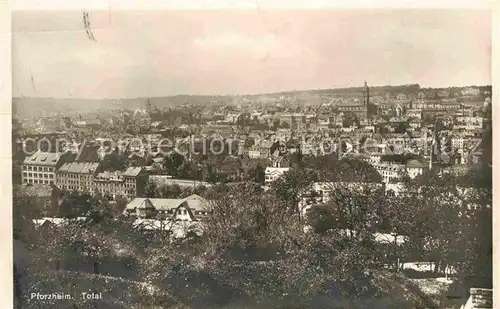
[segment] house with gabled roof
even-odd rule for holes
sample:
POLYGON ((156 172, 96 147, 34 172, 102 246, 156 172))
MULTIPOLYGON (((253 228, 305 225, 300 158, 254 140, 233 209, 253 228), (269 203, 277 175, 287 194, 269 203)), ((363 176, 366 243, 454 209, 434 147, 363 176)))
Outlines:
POLYGON ((413 179, 414 178, 423 174, 424 172, 424 165, 418 160, 412 159, 414 160, 409 160, 406 164, 406 171, 408 176, 413 179))
POLYGON ((124 214, 130 216, 135 216, 139 218, 162 218, 174 221, 201 221, 209 214, 211 207, 211 202, 200 196, 195 194, 182 199, 154 198, 136 198, 129 203, 124 210, 124 214))

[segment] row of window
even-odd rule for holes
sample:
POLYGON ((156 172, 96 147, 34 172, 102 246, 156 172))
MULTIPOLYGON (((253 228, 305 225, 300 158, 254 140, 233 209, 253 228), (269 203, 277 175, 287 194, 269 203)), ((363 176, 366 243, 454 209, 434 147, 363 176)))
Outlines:
MULTIPOLYGON (((159 214, 164 214, 173 215, 175 211, 175 209, 169 209, 166 211, 158 211, 159 214)), ((188 215, 188 210, 184 209, 179 209, 176 214, 177 215, 181 215, 185 216, 188 215)), ((208 211, 194 211, 195 215, 201 215, 203 216, 208 215, 208 211)), ((141 209, 137 209, 139 214, 143 213, 147 213, 147 211, 142 211, 141 209)))
POLYGON ((83 191, 89 191, 90 187, 85 187, 70 185, 62 185, 61 188, 64 189, 74 190, 83 191))
POLYGON ((53 167, 47 167, 23 165, 23 170, 31 171, 48 172, 54 172, 55 170, 55 168, 53 167))
MULTIPOLYGON (((91 187, 90 186, 86 186, 82 187, 83 186, 68 185, 64 185, 60 187, 63 189, 75 190, 84 191, 91 191, 91 187)), ((98 188, 97 191, 103 194, 108 193, 115 195, 125 195, 131 193, 130 191, 116 190, 114 190, 110 192, 109 190, 101 189, 98 188)), ((134 195, 135 192, 131 192, 134 193, 131 195, 134 195)))
MULTIPOLYGON (((57 183, 62 184, 70 184, 77 185, 82 184, 89 185, 93 182, 88 179, 81 180, 77 179, 66 179, 58 177, 57 179, 57 183)), ((110 188, 108 187, 127 188, 131 188, 135 187, 135 182, 130 182, 132 183, 122 183, 118 184, 112 183, 97 183, 95 184, 99 187, 105 187, 110 188)))
POLYGON ((34 184, 53 184, 53 180, 49 180, 35 179, 25 179, 27 178, 23 179, 23 183, 34 184))
POLYGON ((52 179, 54 178, 54 174, 41 173, 37 173, 23 172, 23 177, 28 178, 26 177, 37 178, 48 178, 52 179))
POLYGON ((68 185, 81 186, 90 187, 92 184, 93 183, 88 181, 82 182, 75 181, 69 180, 65 180, 57 179, 57 184, 64 186, 64 185, 68 185))
POLYGON ((58 173, 58 177, 65 178, 75 179, 84 178, 90 178, 91 175, 87 174, 82 174, 64 173, 58 173))
POLYGON ((347 107, 341 108, 341 111, 360 111, 365 109, 365 107, 361 106, 357 107, 347 107))

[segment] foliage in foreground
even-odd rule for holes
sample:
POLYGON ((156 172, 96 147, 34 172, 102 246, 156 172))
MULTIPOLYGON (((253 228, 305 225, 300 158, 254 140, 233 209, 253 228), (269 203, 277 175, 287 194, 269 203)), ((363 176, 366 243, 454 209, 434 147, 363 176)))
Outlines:
MULTIPOLYGON (((336 302, 339 308, 356 308, 356 304, 346 304, 345 299, 367 300, 361 308, 365 308, 368 301, 381 304, 379 308, 417 308, 416 302, 425 302, 416 289, 399 276, 380 275, 382 266, 395 258, 433 258, 441 265, 452 264, 469 284, 487 284, 488 268, 489 233, 491 226, 486 225, 491 215, 491 197, 491 191, 473 190, 466 194, 457 190, 453 184, 437 182, 422 189, 416 184, 410 184, 408 192, 399 197, 383 198, 378 190, 366 190, 360 195, 347 188, 335 190, 331 200, 316 217, 315 232, 304 233, 304 218, 299 215, 294 205, 303 198, 304 193, 315 179, 315 169, 298 166, 274 185, 269 192, 263 192, 258 185, 247 183, 217 186, 209 192, 215 201, 203 237, 187 239, 183 242, 171 242, 168 236, 158 232, 150 234, 134 230, 128 221, 118 220, 97 201, 92 200, 89 207, 83 207, 88 213, 88 221, 57 227, 34 230, 30 223, 37 206, 30 198, 18 199, 19 207, 15 207, 15 224, 31 252, 31 265, 38 285, 59 286, 64 289, 75 284, 63 280, 55 281, 50 269, 55 266, 80 272, 78 278, 85 278, 84 272, 95 272, 151 284, 168 293, 161 294, 160 300, 149 294, 127 300, 127 306, 145 306, 172 298, 174 303, 156 305, 163 306, 176 306, 178 302, 193 308, 221 308, 236 304, 251 304, 245 307, 262 308, 262 304, 286 304, 284 308, 315 308, 322 307, 315 302, 321 299, 335 308, 330 302, 336 302), (401 248, 395 244, 380 246, 374 241, 373 233, 386 230, 406 236, 411 240, 401 248), (476 278, 486 278, 486 283, 470 280, 476 278), (478 205, 477 209, 467 207, 470 203, 478 205), (350 234, 342 233, 344 229, 352 230, 350 234), (399 290, 397 295, 391 290, 399 290)), ((135 295, 134 288, 123 286, 120 290, 135 295)), ((331 175, 318 174, 319 180, 332 180, 331 175)))

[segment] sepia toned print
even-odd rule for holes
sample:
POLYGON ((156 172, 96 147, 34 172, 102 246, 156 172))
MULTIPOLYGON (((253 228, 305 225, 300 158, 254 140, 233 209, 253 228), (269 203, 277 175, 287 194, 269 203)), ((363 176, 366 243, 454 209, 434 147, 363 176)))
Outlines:
POLYGON ((12 151, 14 251, 14 296, 16 308, 301 308, 492 308, 492 110, 490 12, 485 10, 391 9, 369 10, 208 10, 110 11, 18 11, 12 14, 12 151))

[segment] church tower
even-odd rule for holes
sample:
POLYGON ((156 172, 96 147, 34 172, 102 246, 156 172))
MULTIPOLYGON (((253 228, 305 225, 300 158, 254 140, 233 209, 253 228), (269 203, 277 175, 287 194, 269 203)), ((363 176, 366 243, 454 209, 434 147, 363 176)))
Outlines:
POLYGON ((369 103, 369 87, 367 86, 367 82, 365 81, 363 89, 363 103, 365 107, 367 107, 369 103))

